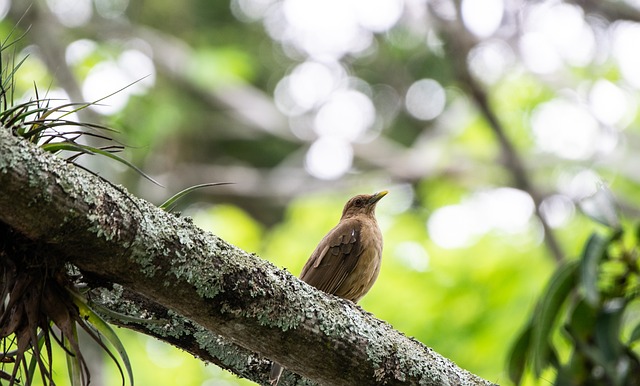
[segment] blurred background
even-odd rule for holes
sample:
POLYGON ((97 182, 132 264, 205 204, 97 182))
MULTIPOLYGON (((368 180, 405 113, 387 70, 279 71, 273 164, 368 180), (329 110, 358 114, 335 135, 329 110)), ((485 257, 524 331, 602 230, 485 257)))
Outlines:
MULTIPOLYGON (((6 44, 24 35, 11 49, 15 63, 27 57, 17 75, 15 101, 46 97, 57 103, 100 101, 71 118, 107 125, 118 130, 117 139, 128 146, 121 155, 167 187, 158 187, 122 165, 100 157, 83 158, 83 165, 156 205, 185 187, 206 182, 233 182, 229 185, 202 189, 184 199, 177 209, 203 228, 297 275, 318 241, 337 222, 344 203, 351 195, 389 189, 376 211, 386 241, 382 271, 376 284, 360 306, 465 368, 493 382, 509 385, 505 364, 508 348, 530 313, 544 284, 559 261, 577 256, 596 224, 582 213, 593 210, 597 189, 609 186, 626 218, 637 218, 640 201, 638 105, 640 82, 640 2, 636 0, 527 1, 521 0, 251 0, 212 1, 60 0, 0 0, 0 36, 6 44)), ((223 386, 252 384, 153 339, 120 329, 132 359, 138 384, 223 386)), ((107 360, 104 371, 92 375, 92 385, 120 384, 118 371, 107 360)))

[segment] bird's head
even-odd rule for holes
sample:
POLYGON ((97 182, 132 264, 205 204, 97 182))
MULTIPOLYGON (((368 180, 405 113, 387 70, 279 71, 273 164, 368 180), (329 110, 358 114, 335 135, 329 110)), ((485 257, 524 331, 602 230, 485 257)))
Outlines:
POLYGON ((355 196, 350 199, 345 205, 342 214, 342 219, 347 218, 355 216, 359 214, 363 214, 372 215, 375 213, 375 209, 377 202, 385 196, 389 191, 381 191, 376 193, 369 195, 364 194, 355 196))

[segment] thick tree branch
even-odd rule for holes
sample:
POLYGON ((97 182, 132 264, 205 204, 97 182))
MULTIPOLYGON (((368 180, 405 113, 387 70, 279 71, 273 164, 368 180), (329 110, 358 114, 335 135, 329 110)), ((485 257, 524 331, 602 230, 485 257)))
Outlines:
MULTIPOLYGON (((291 370, 323 385, 355 385, 376 384, 399 385, 486 385, 490 383, 462 369, 417 341, 407 337, 353 304, 321 293, 271 264, 233 246, 193 225, 190 220, 171 215, 54 156, 43 152, 2 129, 0 133, 0 220, 35 241, 46 244, 55 255, 63 256, 87 274, 119 284, 127 291, 159 304, 202 328, 195 338, 199 347, 206 343, 219 350, 230 343, 244 348, 244 356, 250 351, 276 360, 291 370)), ((235 369, 239 357, 218 355, 225 366, 239 374, 251 373, 246 369, 235 369)), ((260 374, 253 379, 264 384, 267 374, 260 374)))
MULTIPOLYGON (((164 306, 129 290, 124 289, 119 285, 103 287, 98 280, 98 286, 91 291, 89 297, 93 303, 111 310, 104 315, 113 324, 133 330, 169 343, 205 361, 213 363, 242 377, 257 382, 265 382, 265 376, 270 371, 271 361, 260 355, 244 348, 219 335, 210 331, 164 306), (113 311, 131 318, 124 318, 112 316, 113 311)), ((293 380, 302 379, 298 375, 291 373, 287 376, 293 380)), ((90 280, 92 288, 96 283, 90 280)))

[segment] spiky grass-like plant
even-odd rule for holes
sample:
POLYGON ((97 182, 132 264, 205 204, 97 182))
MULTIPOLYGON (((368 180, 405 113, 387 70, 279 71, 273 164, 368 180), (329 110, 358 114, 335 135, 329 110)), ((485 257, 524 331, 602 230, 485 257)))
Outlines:
POLYGON ((123 346, 109 325, 89 307, 87 300, 80 294, 66 265, 51 255, 49 249, 25 238, 5 225, 0 223, 0 276, 1 280, 0 297, 3 301, 0 311, 0 339, 2 368, 0 378, 8 381, 9 385, 21 383, 29 385, 38 369, 44 385, 52 384, 53 345, 57 344, 63 348, 67 361, 72 385, 87 385, 90 380, 90 373, 78 342, 78 328, 84 330, 116 363, 124 381, 124 374, 121 364, 105 342, 109 342, 117 350, 133 384, 130 364, 123 346))
MULTIPOLYGON (((55 257, 47 247, 25 237, 0 221, 0 384, 17 385, 30 385, 39 372, 43 385, 54 385, 53 375, 54 345, 60 345, 67 360, 71 385, 88 385, 90 381, 90 372, 78 341, 78 330, 83 329, 115 361, 124 385, 126 377, 132 386, 133 380, 130 362, 122 344, 112 329, 90 306, 79 290, 77 277, 71 274, 73 268, 55 257)), ((0 130, 6 130, 53 153, 65 151, 69 162, 73 162, 82 154, 98 154, 114 159, 138 170, 126 160, 116 155, 123 148, 120 144, 95 147, 83 143, 85 138, 93 138, 113 142, 107 135, 113 131, 103 126, 78 122, 71 118, 73 113, 92 104, 67 104, 51 108, 52 100, 40 97, 36 89, 35 99, 14 104, 15 76, 23 62, 4 61, 2 55, 12 44, 5 41, 0 46, 0 130)))
MULTIPOLYGON (((53 385, 52 369, 54 344, 61 346, 67 360, 71 386, 88 385, 90 380, 89 369, 78 341, 78 328, 84 330, 116 363, 124 385, 126 369, 128 382, 133 386, 132 369, 124 347, 113 330, 95 311, 79 289, 77 277, 71 274, 73 268, 51 255, 49 248, 23 236, 4 223, 0 223, 0 386, 5 379, 9 386, 31 383, 38 371, 44 385, 53 385)), ((65 154, 66 160, 73 163, 82 155, 101 155, 125 164, 152 182, 159 184, 125 159, 117 155, 124 147, 109 137, 115 130, 99 125, 81 122, 72 117, 76 113, 114 94, 90 103, 68 103, 53 107, 53 100, 40 96, 36 87, 34 99, 14 104, 15 75, 25 59, 17 63, 3 62, 2 55, 12 44, 0 43, 0 130, 7 130, 51 153, 65 154), (87 145, 88 140, 96 140, 109 143, 100 147, 87 145)), ((202 183, 180 191, 160 205, 161 210, 171 211, 178 200, 197 189, 229 183, 202 183)), ((110 312, 108 316, 130 321, 132 318, 110 312)), ((147 324, 154 321, 136 320, 147 324)))

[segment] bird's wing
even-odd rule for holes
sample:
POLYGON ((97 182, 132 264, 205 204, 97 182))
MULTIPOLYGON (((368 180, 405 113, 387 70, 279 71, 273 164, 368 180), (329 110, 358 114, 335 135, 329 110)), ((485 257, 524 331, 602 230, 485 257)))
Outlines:
POLYGON ((361 223, 356 219, 342 221, 324 237, 305 265, 300 276, 300 279, 313 286, 323 291, 334 295, 347 276, 352 272, 362 252, 362 244, 360 238, 361 223))

